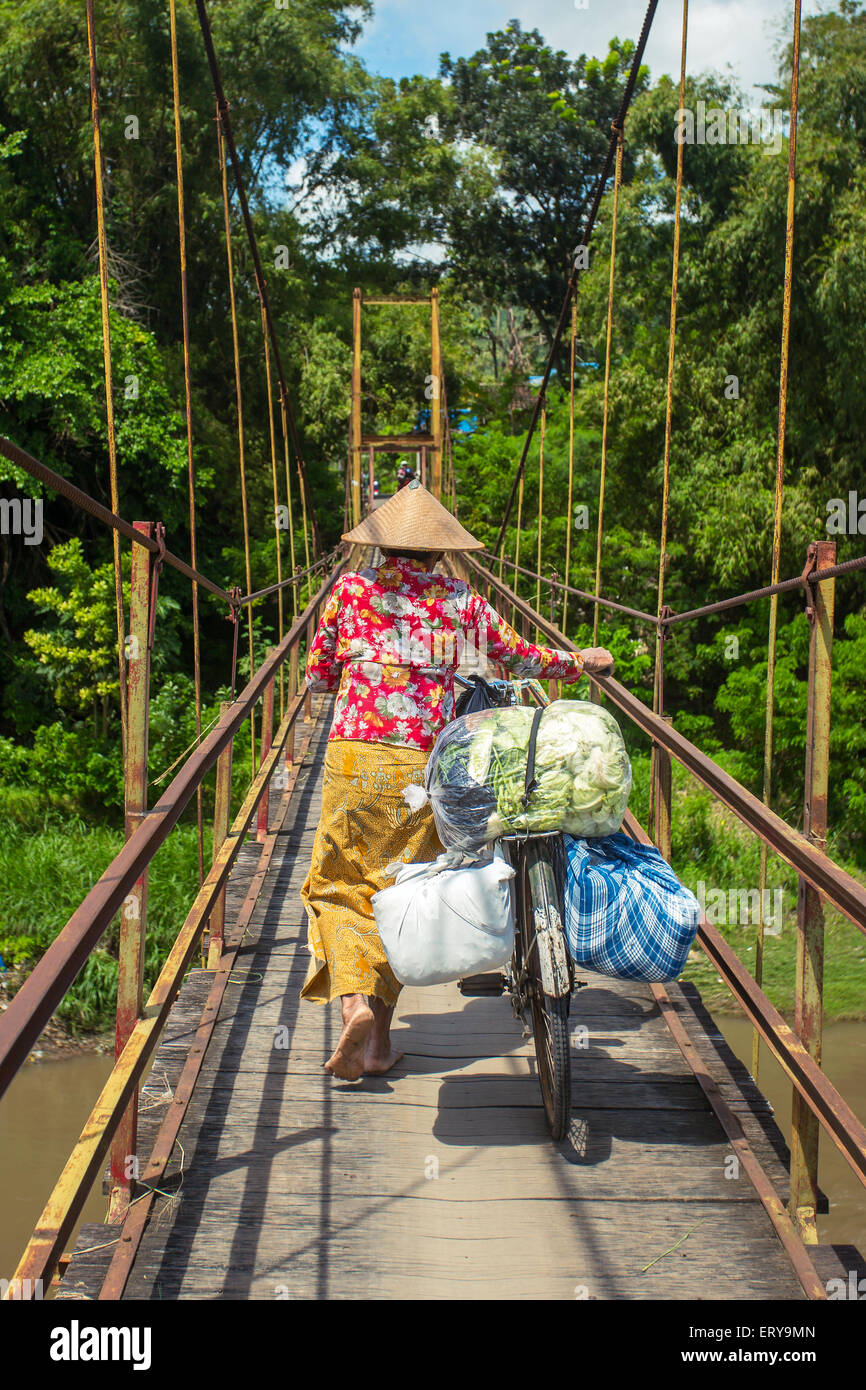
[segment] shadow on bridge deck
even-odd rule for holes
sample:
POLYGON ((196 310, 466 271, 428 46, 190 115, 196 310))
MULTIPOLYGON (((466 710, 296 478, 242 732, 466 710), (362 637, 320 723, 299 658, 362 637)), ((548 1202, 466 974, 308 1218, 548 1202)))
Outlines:
MULTIPOLYGON (((341 1084, 321 1070, 339 1032, 338 1011, 298 1001, 307 963, 305 918, 299 896, 315 834, 329 706, 316 701, 312 745, 222 1006, 176 1150, 126 1288, 126 1299, 437 1298, 742 1299, 803 1298, 801 1287, 746 1173, 731 1177, 731 1147, 646 987, 593 977, 576 998, 572 1019, 587 1028, 587 1047, 574 1050, 574 1119, 568 1139, 555 1146, 548 1138, 531 1048, 505 999, 463 999, 454 986, 403 991, 395 1030, 406 1057, 389 1076, 341 1084)), ((672 985, 668 990, 701 1056, 780 1193, 786 1192, 785 1145, 767 1106, 693 994, 672 985)), ((183 986, 143 1092, 139 1153, 143 1163, 170 1101, 211 985, 211 973, 194 969, 183 986)), ((83 1228, 58 1298, 94 1297, 116 1242, 92 1224, 83 1228)), ((228 921, 236 917, 259 859, 255 841, 244 846, 229 886, 228 921)))

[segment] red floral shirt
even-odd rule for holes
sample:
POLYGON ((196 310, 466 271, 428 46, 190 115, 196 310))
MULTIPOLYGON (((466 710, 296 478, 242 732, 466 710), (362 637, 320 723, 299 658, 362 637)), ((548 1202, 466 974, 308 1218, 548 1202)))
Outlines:
POLYGON ((429 751, 442 727, 453 718, 455 701, 453 676, 458 666, 484 674, 488 661, 505 667, 517 676, 577 681, 583 670, 582 655, 532 645, 516 633, 485 600, 461 580, 428 572, 421 562, 403 557, 388 560, 381 566, 343 575, 333 588, 307 659, 307 686, 314 691, 339 691, 330 738, 382 742, 429 751))

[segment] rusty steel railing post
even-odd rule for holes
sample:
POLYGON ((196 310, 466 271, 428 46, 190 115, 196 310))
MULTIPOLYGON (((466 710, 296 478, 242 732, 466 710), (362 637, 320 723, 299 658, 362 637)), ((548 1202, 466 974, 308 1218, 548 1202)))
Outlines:
MULTIPOLYGON (((656 846, 664 858, 670 862, 672 846, 671 820, 672 782, 672 759, 669 751, 653 741, 651 757, 651 821, 656 846)), ((665 652, 668 630, 660 621, 655 682, 656 713, 668 726, 672 725, 672 717, 665 714, 665 652)), ((661 611, 660 618, 664 618, 671 612, 666 604, 661 611)))
MULTIPOLYGON (((273 720, 275 693, 273 679, 267 683, 263 698, 263 706, 260 757, 260 765, 265 761, 271 749, 273 737, 273 720)), ((267 838, 269 815, 269 786, 266 786, 261 797, 257 814, 257 840, 261 843, 267 838)), ((269 649, 268 660, 274 655, 275 649, 269 649)))
MULTIPOLYGON (((292 647, 290 657, 288 702, 290 703, 295 697, 299 689, 299 652, 298 645, 296 642, 292 647)), ((285 758, 286 764, 290 768, 294 761, 295 733, 295 726, 293 722, 287 741, 285 758)))
MULTIPOLYGON (((306 651, 308 657, 316 633, 318 622, 319 611, 318 606, 313 611, 312 615, 307 625, 306 636, 306 651)), ((312 718, 312 699, 310 690, 307 688, 304 704, 304 722, 309 723, 312 718)))
MULTIPOLYGON (((213 851, 212 862, 215 862, 226 839, 231 821, 231 796, 233 741, 230 741, 219 755, 217 763, 213 834, 213 851)), ((224 885, 211 912, 208 937, 207 969, 216 970, 223 952, 225 927, 226 889, 224 885)), ((219 715, 224 716, 230 708, 229 702, 222 702, 219 715)))
MULTIPOLYGON (((558 576, 557 571, 551 569, 550 578, 549 617, 552 626, 555 619, 556 591, 555 587, 558 576)), ((560 687, 559 680, 551 679, 548 683, 548 694, 551 702, 559 699, 560 687)))
MULTIPOLYGON (((827 847, 829 758, 835 580, 809 585, 807 607, 810 624, 810 636, 803 831, 805 837, 822 852, 827 847)), ((824 913, 822 896, 801 877, 799 881, 794 1030, 815 1062, 821 1066, 823 1023, 824 913)), ((818 1196, 819 1123, 795 1089, 792 1110, 790 1190, 789 1210, 805 1243, 818 1244, 816 1216, 818 1196)), ((809 562, 822 570, 836 563, 836 542, 818 541, 809 546, 809 562)))
POLYGON ((440 307, 440 293, 437 287, 431 291, 431 366, 430 433, 433 439, 430 454, 430 491, 437 501, 442 501, 442 454, 444 389, 441 338, 440 307))
MULTIPOLYGON (((667 629, 662 623, 661 619, 669 610, 664 606, 659 615, 654 674, 653 711, 657 716, 662 717, 664 712, 665 644, 667 629)), ((651 744, 648 819, 648 825, 655 827, 657 823, 657 813, 656 806, 660 773, 658 764, 660 748, 654 739, 651 744)))
MULTIPOLYGON (((125 839, 131 838, 147 808, 151 609, 156 597, 151 588, 155 562, 150 552, 137 544, 132 546, 129 635, 126 640, 127 674, 127 743, 124 776, 125 839)), ((148 873, 146 869, 125 899, 121 912, 118 957, 118 975, 115 1041, 115 1060, 120 1056, 141 1014, 143 989, 148 873)), ((109 1152, 109 1221, 116 1224, 124 1220, 137 1172, 138 1093, 136 1089, 119 1124, 109 1152)), ((153 539, 155 527, 152 522, 135 522, 134 529, 153 539)))
MULTIPOLYGON (((654 842, 664 858, 670 862, 672 846, 671 816, 672 812, 672 761, 670 753, 660 746, 656 746, 656 783, 654 813, 654 842)), ((672 716, 662 715, 666 724, 672 724, 672 716)))
POLYGON ((353 294, 353 357, 352 380, 352 408, 350 433, 351 455, 351 471, 350 504, 353 527, 359 525, 362 519, 361 505, 362 449, 362 346, 361 338, 362 326, 362 290, 356 287, 353 294))

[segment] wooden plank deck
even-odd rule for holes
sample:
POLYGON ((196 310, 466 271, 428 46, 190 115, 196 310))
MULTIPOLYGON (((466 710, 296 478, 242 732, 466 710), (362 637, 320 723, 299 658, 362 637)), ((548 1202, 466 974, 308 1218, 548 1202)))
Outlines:
MULTIPOLYGON (((463 999, 454 986, 403 991, 395 1028, 406 1057, 389 1076, 342 1084, 321 1069, 340 1031, 338 1011, 298 1001, 307 962, 305 917, 298 894, 306 872, 320 805, 320 775, 330 707, 319 703, 313 745, 228 989, 171 1165, 126 1288, 128 1299, 477 1299, 801 1299, 802 1290, 748 1178, 727 1176, 730 1146, 663 1020, 648 987, 590 976, 574 1001, 573 1023, 587 1027, 586 1046, 573 1052, 573 1124, 567 1141, 554 1145, 547 1134, 531 1049, 505 999, 463 999)), ((785 1146, 771 1111, 705 1012, 694 990, 671 986, 668 990, 700 1054, 780 1193, 785 1193, 785 1146)), ((144 1089, 140 1156, 145 1159, 183 1065, 212 977, 195 969, 184 984, 144 1089)), ((111 1227, 84 1227, 58 1298, 93 1298, 115 1242, 111 1227)), ((230 881, 229 910, 237 914, 256 866, 258 848, 246 844, 230 881)))

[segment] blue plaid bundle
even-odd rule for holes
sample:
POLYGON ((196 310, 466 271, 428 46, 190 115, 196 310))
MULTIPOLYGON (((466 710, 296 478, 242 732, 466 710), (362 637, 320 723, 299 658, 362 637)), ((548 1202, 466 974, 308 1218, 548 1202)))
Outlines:
POLYGON ((695 937, 700 917, 699 901, 679 880, 657 849, 639 844, 621 832, 603 838, 587 840, 564 835, 568 866, 565 894, 566 933, 573 962, 578 966, 618 978, 660 982, 675 980, 683 969, 695 937))

